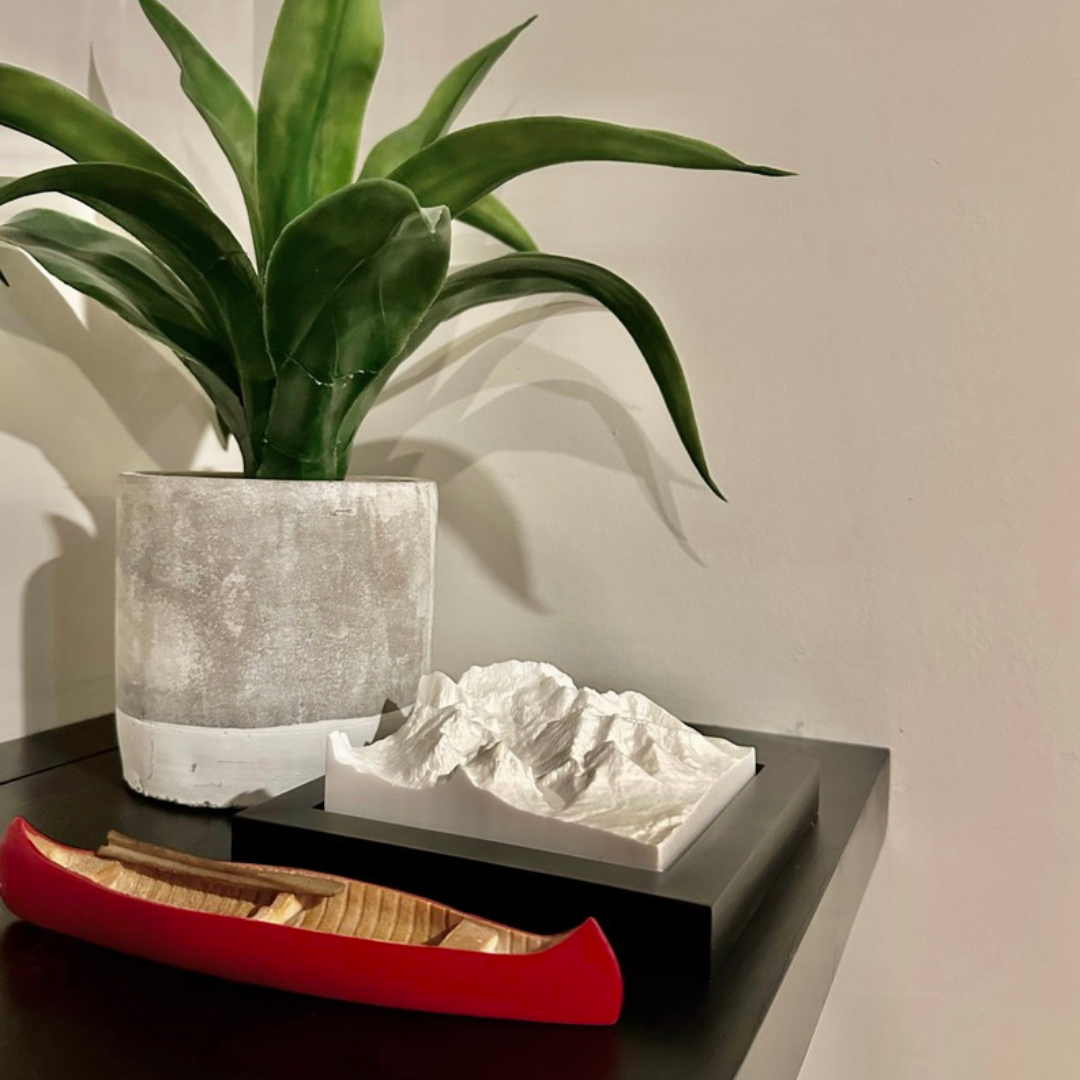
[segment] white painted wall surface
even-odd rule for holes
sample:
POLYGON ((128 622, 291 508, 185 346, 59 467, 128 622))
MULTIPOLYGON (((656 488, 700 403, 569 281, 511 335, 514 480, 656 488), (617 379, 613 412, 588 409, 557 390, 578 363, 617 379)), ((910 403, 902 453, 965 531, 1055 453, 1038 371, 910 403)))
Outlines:
MULTIPOLYGON (((682 717, 892 746, 895 764, 890 835, 803 1073, 804 1080, 1053 1080, 1074 1076, 1080 1059, 1080 941, 1074 912, 1080 889, 1080 515, 1074 479, 1080 455, 1080 206, 1076 195, 1080 114, 1074 59, 1080 10, 1065 0, 945 0, 893 3, 673 0, 672 4, 387 0, 388 51, 371 130, 407 119, 450 63, 535 10, 540 14, 462 119, 565 112, 685 131, 803 175, 784 181, 611 165, 571 166, 515 181, 504 193, 547 249, 604 262, 642 288, 663 314, 685 361, 715 474, 732 501, 722 506, 694 479, 643 364, 614 320, 578 305, 540 323, 536 304, 490 311, 442 332, 365 424, 356 471, 432 476, 443 485, 436 662, 449 671, 509 656, 547 658, 593 686, 643 689, 682 717)), ((112 475, 122 467, 179 467, 213 452, 197 405, 178 376, 133 380, 152 352, 105 315, 68 316, 39 274, 0 254, 16 288, 0 295, 0 546, 0 738, 108 708, 112 475)), ((38 1, 32 20, 15 0, 1 0, 5 56, 85 87, 90 37, 113 105, 218 195, 227 176, 184 104, 133 3, 38 1)), ((251 6, 192 0, 176 6, 240 72, 250 59, 251 6)), ((0 174, 43 164, 19 139, 2 138, 0 174)), ((275 4, 259 3, 254 16, 255 53, 264 48, 275 4)))
MULTIPOLYGON (((112 710, 114 477, 126 469, 184 469, 230 462, 207 427, 210 414, 193 382, 176 362, 109 313, 56 284, 24 256, 0 248, 0 266, 13 286, 0 294, 0 740, 112 710)), ((32 4, 0 0, 0 60, 37 70, 91 97, 158 144, 237 225, 243 219, 242 201, 211 137, 180 91, 171 60, 133 0, 37 0, 32 4)), ((174 9, 198 31, 214 38, 220 56, 247 85, 252 79, 252 4, 215 0, 175 0, 174 9)), ((21 135, 0 129, 0 175, 16 175, 65 163, 63 156, 21 135)), ((55 196, 36 202, 87 216, 80 205, 55 196)), ((4 220, 30 205, 29 200, 0 209, 4 220)))

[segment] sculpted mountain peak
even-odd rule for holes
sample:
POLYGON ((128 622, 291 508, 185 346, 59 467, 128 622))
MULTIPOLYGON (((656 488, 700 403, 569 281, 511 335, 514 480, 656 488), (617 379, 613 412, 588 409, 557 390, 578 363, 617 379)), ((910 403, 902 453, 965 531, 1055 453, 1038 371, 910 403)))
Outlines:
MULTIPOLYGON (((735 792, 753 773, 754 750, 702 735, 638 692, 601 692, 576 686, 570 677, 549 663, 511 661, 467 670, 458 682, 439 672, 422 678, 411 717, 397 732, 383 740, 354 750, 344 735, 332 735, 328 766, 327 807, 339 798, 348 804, 348 773, 355 777, 354 790, 374 792, 364 779, 381 782, 383 799, 361 797, 362 810, 341 808, 386 820, 402 820, 399 812, 385 817, 388 804, 407 807, 408 803, 388 798, 387 788, 427 794, 417 805, 438 804, 441 814, 432 822, 404 821, 454 832, 455 805, 471 807, 481 795, 488 797, 479 827, 462 831, 503 838, 515 815, 495 823, 499 808, 549 820, 539 833, 556 837, 534 845, 564 851, 558 828, 570 826, 567 842, 584 827, 626 840, 630 848, 659 849, 683 829, 720 785, 735 792)), ((536 833, 535 820, 524 831, 536 833)))

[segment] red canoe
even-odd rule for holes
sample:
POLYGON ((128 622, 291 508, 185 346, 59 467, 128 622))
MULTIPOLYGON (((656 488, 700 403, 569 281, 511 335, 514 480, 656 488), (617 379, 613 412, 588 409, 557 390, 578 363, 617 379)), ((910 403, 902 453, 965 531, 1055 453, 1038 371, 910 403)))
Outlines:
POLYGON ((597 923, 591 919, 569 933, 545 937, 510 928, 401 892, 332 875, 272 867, 205 860, 109 834, 109 844, 95 852, 63 846, 38 833, 22 818, 14 819, 0 843, 0 895, 13 914, 40 926, 140 957, 228 979, 343 1000, 408 1009, 556 1023, 609 1024, 616 1022, 622 1003, 622 982, 617 960, 597 923))

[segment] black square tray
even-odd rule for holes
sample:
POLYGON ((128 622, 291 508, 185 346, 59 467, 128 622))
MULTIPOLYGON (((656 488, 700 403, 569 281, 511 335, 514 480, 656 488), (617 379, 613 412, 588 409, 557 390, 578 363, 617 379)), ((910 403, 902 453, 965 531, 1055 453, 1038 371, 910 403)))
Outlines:
POLYGON ((324 780, 318 779, 232 817, 232 857, 238 861, 287 865, 341 874, 435 899, 458 909, 538 933, 561 933, 592 915, 600 922, 619 958, 629 990, 645 981, 705 981, 755 911, 773 880, 816 817, 818 805, 818 763, 802 758, 758 753, 758 773, 672 866, 660 873, 476 839, 384 823, 323 810, 324 780))

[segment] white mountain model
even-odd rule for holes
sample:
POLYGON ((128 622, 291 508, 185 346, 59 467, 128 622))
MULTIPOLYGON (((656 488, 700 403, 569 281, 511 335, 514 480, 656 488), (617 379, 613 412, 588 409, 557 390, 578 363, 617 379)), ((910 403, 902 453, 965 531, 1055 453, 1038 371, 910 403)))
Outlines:
POLYGON ((755 751, 700 734, 639 693, 600 692, 576 686, 568 676, 550 664, 510 661, 467 670, 458 683, 438 672, 422 678, 411 718, 391 737, 354 749, 343 732, 330 735, 325 802, 326 810, 660 870, 671 864, 755 773, 755 751))

